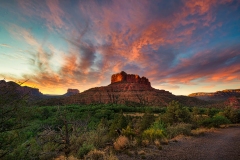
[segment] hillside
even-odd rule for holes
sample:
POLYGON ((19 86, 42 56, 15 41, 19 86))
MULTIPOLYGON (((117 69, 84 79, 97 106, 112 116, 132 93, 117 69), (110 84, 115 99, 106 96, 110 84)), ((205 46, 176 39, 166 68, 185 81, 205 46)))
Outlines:
POLYGON ((1 97, 6 97, 10 99, 16 99, 20 97, 26 97, 30 99, 34 99, 43 98, 44 96, 37 88, 33 88, 26 86, 20 86, 22 85, 11 81, 7 82, 3 80, 1 80, 0 83, 0 93, 1 97))
POLYGON ((230 89, 226 90, 218 91, 210 93, 204 92, 193 93, 189 95, 189 97, 193 97, 204 100, 219 101, 224 101, 231 97, 240 97, 240 89, 230 89))

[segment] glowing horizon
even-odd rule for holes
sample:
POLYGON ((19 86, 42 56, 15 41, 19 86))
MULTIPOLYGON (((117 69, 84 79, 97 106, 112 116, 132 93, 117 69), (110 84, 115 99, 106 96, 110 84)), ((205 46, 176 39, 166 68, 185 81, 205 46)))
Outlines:
POLYGON ((137 74, 148 78, 153 88, 167 90, 176 95, 186 95, 196 92, 214 92, 219 90, 240 88, 240 2, 236 0, 192 0, 146 1, 142 0, 138 1, 117 0, 83 1, 46 0, 42 1, 34 0, 13 0, 0 2, 0 58, 0 78, 9 81, 22 81, 29 79, 26 85, 38 88, 43 94, 65 94, 68 88, 74 88, 83 91, 93 87, 110 85, 110 76, 123 70, 129 74, 137 74))

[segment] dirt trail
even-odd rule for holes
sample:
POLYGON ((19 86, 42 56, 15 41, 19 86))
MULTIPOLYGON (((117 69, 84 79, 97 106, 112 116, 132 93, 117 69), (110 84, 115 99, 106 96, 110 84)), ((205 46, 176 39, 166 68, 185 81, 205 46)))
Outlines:
POLYGON ((204 136, 200 137, 183 139, 178 142, 165 147, 163 151, 160 151, 160 152, 159 156, 154 158, 155 159, 177 159, 177 160, 181 159, 198 160, 196 159, 203 160, 240 160, 240 127, 235 127, 233 128, 219 129, 212 133, 208 133, 204 136))
MULTIPOLYGON (((179 139, 178 142, 172 142, 168 145, 163 146, 163 150, 159 150, 155 148, 153 148, 145 152, 148 154, 144 155, 144 160, 145 159, 154 160, 208 160, 240 160, 240 127, 231 127, 233 128, 217 129, 213 132, 207 133, 203 136, 197 137, 187 137, 179 139)), ((119 159, 142 159, 143 157, 139 156, 132 157, 120 156, 119 159)))

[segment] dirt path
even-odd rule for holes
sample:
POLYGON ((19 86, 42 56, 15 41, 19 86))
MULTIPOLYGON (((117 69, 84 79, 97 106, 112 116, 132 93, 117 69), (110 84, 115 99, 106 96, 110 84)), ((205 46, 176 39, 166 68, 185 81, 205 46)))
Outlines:
POLYGON ((199 137, 189 137, 180 139, 178 142, 171 142, 169 145, 163 146, 163 150, 159 150, 152 148, 150 152, 146 153, 145 157, 140 156, 134 157, 119 157, 119 159, 143 159, 141 158, 148 159, 171 160, 240 160, 240 127, 236 127, 232 128, 218 129, 215 132, 207 133, 203 136, 199 137))
POLYGON ((165 147, 164 151, 159 151, 163 154, 159 154, 159 159, 187 159, 212 160, 240 160, 240 127, 235 127, 233 128, 219 129, 212 133, 207 133, 205 136, 193 138, 183 139, 179 141, 178 142, 165 147))

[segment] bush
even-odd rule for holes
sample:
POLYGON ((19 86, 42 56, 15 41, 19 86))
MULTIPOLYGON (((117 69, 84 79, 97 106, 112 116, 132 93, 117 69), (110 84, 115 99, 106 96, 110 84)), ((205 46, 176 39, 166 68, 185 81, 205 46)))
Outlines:
POLYGON ((114 149, 117 150, 121 150, 127 147, 128 147, 129 143, 129 141, 127 137, 123 136, 119 136, 114 143, 114 149))
POLYGON ((163 131, 164 134, 166 130, 165 124, 161 121, 157 121, 153 123, 151 127, 151 128, 155 129, 159 129, 163 131))
POLYGON ((152 123, 153 123, 155 118, 154 119, 154 115, 149 113, 145 113, 143 117, 142 116, 142 121, 140 123, 140 131, 144 131, 145 129, 149 128, 152 123))
POLYGON ((238 114, 237 110, 231 107, 226 107, 223 112, 219 112, 219 115, 226 117, 228 119, 233 123, 237 123, 238 121, 238 114))
POLYGON ((145 130, 143 133, 143 138, 149 140, 150 142, 154 142, 156 139, 160 139, 164 138, 164 135, 162 130, 161 129, 157 129, 152 128, 145 130))
POLYGON ((94 146, 91 144, 85 144, 85 143, 81 146, 83 147, 80 147, 77 154, 78 158, 83 158, 84 156, 85 155, 89 153, 90 151, 94 149, 94 146))
POLYGON ((95 149, 91 151, 85 156, 85 159, 96 160, 103 160, 104 158, 105 152, 98 150, 95 149))
POLYGON ((182 123, 178 123, 180 124, 177 124, 167 127, 166 131, 167 135, 168 138, 172 138, 177 136, 178 135, 190 135, 191 133, 191 129, 192 125, 190 124, 182 123))
POLYGON ((128 125, 127 128, 122 130, 122 134, 127 137, 131 140, 133 139, 133 138, 136 134, 132 128, 128 125))
POLYGON ((201 124, 202 126, 211 128, 212 127, 221 127, 219 126, 225 124, 229 124, 231 123, 230 120, 223 116, 218 115, 211 118, 208 118, 202 121, 201 124))
POLYGON ((116 114, 114 119, 113 120, 112 125, 111 123, 109 134, 110 137, 117 137, 117 134, 115 130, 117 129, 121 129, 120 130, 126 127, 128 123, 127 124, 127 120, 126 118, 123 114, 123 112, 120 112, 120 114, 116 114))

